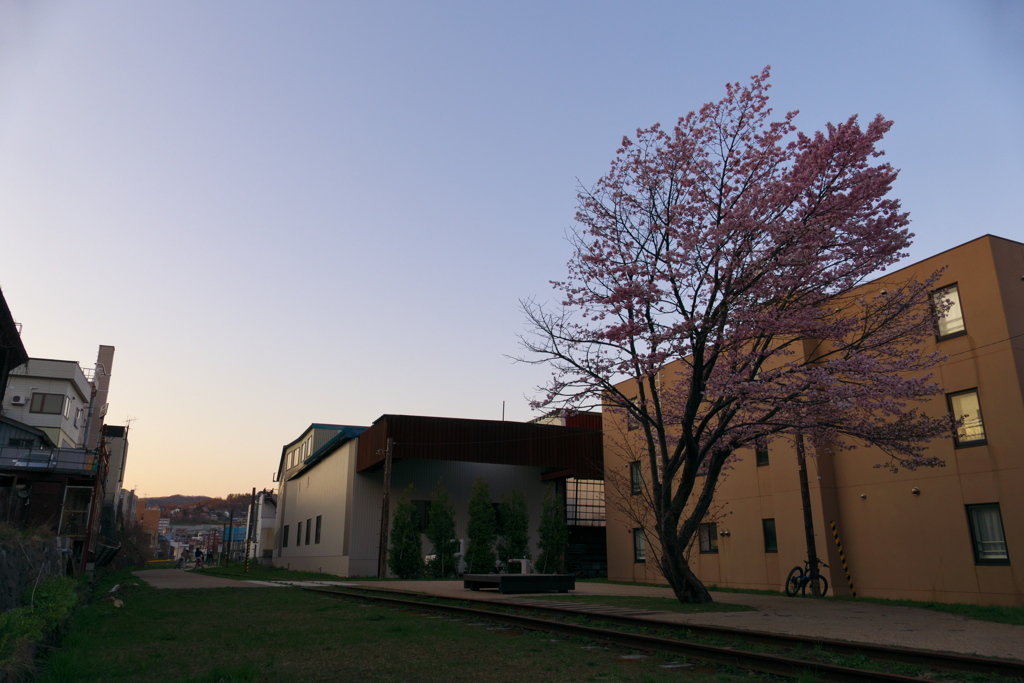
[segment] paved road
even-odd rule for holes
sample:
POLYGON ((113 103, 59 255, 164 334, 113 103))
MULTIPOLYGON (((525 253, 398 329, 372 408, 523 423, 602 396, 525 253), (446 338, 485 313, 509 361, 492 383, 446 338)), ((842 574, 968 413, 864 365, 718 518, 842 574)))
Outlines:
POLYGON ((133 572, 137 576, 156 588, 165 589, 210 588, 248 588, 261 587, 255 582, 240 581, 193 573, 176 569, 153 569, 133 572))
MULTIPOLYGON (((691 623, 898 646, 1024 660, 1024 626, 987 622, 936 611, 852 601, 839 601, 764 595, 712 592, 715 601, 752 606, 755 611, 688 614, 661 612, 654 618, 675 623, 691 623)), ((472 591, 464 589, 461 581, 394 581, 322 582, 291 582, 295 585, 348 585, 386 588, 468 600, 479 599, 516 601, 526 595, 502 595, 494 591, 472 591)), ((279 582, 239 581, 167 569, 139 571, 134 574, 157 588, 267 587, 287 585, 279 582)), ((574 593, 584 595, 604 595, 673 597, 669 588, 600 583, 579 582, 574 593)), ((544 599, 545 594, 533 594, 528 597, 544 599)))

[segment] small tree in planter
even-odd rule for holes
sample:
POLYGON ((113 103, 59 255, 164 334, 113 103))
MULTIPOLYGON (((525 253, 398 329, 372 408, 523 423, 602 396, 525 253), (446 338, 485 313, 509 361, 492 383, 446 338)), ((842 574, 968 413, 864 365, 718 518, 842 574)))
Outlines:
POLYGON ((499 524, 499 537, 497 545, 498 556, 501 563, 507 566, 509 561, 523 558, 530 559, 529 540, 529 514, 526 500, 524 494, 516 489, 504 494, 500 507, 499 524))
POLYGON ((410 579, 419 575, 423 569, 422 546, 420 531, 420 519, 416 507, 410 499, 414 491, 414 487, 410 485, 406 490, 403 498, 398 504, 395 510, 391 531, 391 545, 389 551, 389 565, 393 573, 403 579, 410 579))
POLYGON ((432 546, 435 559, 428 565, 428 574, 436 578, 448 578, 456 575, 456 560, 455 555, 458 551, 458 542, 455 535, 454 505, 449 494, 440 484, 434 493, 430 509, 428 524, 426 535, 432 546))
POLYGON ((494 571, 496 559, 494 548, 497 532, 497 520, 487 481, 482 477, 477 477, 472 486, 469 501, 469 519, 467 527, 466 572, 471 573, 489 573, 494 571))
POLYGON ((568 539, 568 531, 563 512, 561 499, 556 493, 549 491, 544 500, 540 522, 538 530, 539 536, 538 548, 539 554, 536 566, 541 573, 559 573, 562 569, 564 556, 568 539))

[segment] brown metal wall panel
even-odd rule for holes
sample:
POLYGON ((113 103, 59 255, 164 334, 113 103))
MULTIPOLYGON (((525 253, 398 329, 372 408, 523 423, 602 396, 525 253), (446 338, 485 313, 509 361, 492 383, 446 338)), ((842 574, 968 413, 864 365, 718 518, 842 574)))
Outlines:
POLYGON ((603 479, 602 436, 598 430, 529 423, 395 415, 384 415, 359 437, 357 468, 360 473, 382 464, 388 436, 395 440, 394 454, 395 460, 408 459, 442 460, 528 466, 571 470, 576 477, 603 479))
POLYGON ((565 426, 575 428, 602 430, 602 414, 587 412, 570 415, 565 418, 565 426))

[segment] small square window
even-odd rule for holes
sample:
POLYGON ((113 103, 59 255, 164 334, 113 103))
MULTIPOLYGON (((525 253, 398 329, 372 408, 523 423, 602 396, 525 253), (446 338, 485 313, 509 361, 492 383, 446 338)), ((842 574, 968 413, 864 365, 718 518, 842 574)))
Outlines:
POLYGON ((699 541, 701 553, 718 553, 718 536, 716 523, 704 523, 699 526, 699 541))
MULTIPOLYGON (((626 413, 627 431, 633 431, 639 429, 641 425, 639 420, 632 409, 627 408, 626 413)), ((639 406, 639 398, 634 398, 629 400, 635 409, 639 406)))
POLYGON ((319 544, 321 541, 321 533, 322 519, 322 515, 318 515, 316 518, 315 537, 315 544, 319 544))
POLYGON ((768 444, 767 440, 763 438, 759 438, 755 442, 756 463, 758 467, 766 466, 769 465, 769 457, 768 444))
POLYGON ((956 447, 983 445, 987 443, 986 435, 981 411, 979 397, 977 389, 966 391, 948 395, 949 408, 953 418, 963 422, 957 427, 954 437, 956 447))
POLYGON ((967 333, 966 332, 957 284, 953 284, 936 291, 931 295, 935 312, 937 338, 942 340, 967 333))
POLYGON ((998 503, 966 506, 974 552, 975 564, 1009 564, 1007 547, 998 503))
POLYGON ((634 561, 637 563, 643 563, 646 559, 646 538, 644 530, 639 528, 633 529, 634 547, 634 561))
POLYGON ((775 521, 774 518, 762 519, 765 553, 778 553, 778 548, 775 521))
POLYGON ((641 463, 637 461, 630 463, 630 468, 631 490, 632 495, 639 495, 642 491, 643 483, 641 467, 641 463))

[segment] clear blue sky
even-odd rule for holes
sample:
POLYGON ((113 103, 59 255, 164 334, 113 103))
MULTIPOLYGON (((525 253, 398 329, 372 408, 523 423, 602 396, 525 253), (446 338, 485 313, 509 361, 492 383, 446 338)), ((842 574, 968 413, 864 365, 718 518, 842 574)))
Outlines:
POLYGON ((146 496, 180 493, 216 495, 270 485, 281 447, 314 421, 366 425, 384 412, 492 419, 530 419, 528 400, 549 372, 509 362, 524 326, 517 299, 552 295, 548 282, 564 274, 578 182, 588 186, 606 171, 622 135, 656 122, 667 124, 771 64, 775 111, 800 109, 799 126, 809 132, 849 116, 883 114, 897 123, 883 145, 901 174, 896 190, 913 219, 915 260, 989 232, 1021 240, 1024 185, 1024 3, 1011 0, 864 2, 179 2, 21 2, 0 4, 0 282, 30 355, 93 363, 98 344, 116 345, 110 421, 133 417, 127 484, 146 496))

